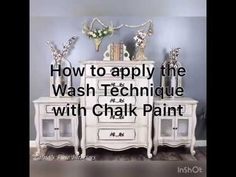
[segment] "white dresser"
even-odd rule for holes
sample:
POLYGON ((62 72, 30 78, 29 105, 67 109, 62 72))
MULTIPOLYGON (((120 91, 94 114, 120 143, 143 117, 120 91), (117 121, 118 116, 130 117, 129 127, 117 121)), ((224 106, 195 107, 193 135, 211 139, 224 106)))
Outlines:
POLYGON ((33 101, 35 109, 35 117, 36 137, 37 155, 40 155, 41 146, 50 146, 58 148, 65 146, 74 146, 75 155, 79 155, 78 148, 79 144, 78 133, 78 115, 72 115, 72 109, 70 109, 73 104, 76 108, 79 103, 79 98, 77 97, 68 98, 64 97, 63 98, 49 97, 41 97, 38 99, 33 101), (66 111, 63 116, 59 115, 55 116, 53 109, 58 107, 62 108, 62 110, 64 106, 66 111))
MULTIPOLYGON (((151 151, 152 145, 152 139, 151 135, 152 127, 152 112, 143 117, 143 104, 153 104, 153 96, 119 96, 121 95, 113 96, 104 96, 101 84, 110 84, 111 87, 121 87, 125 86, 128 87, 131 83, 137 87, 149 87, 153 83, 153 79, 148 79, 145 77, 137 77, 134 79, 127 77, 123 79, 111 76, 110 71, 112 67, 137 67, 142 68, 144 63, 146 68, 147 67, 153 68, 153 61, 85 61, 80 64, 86 68, 86 73, 81 79, 81 86, 86 88, 87 84, 95 88, 96 92, 95 96, 85 96, 81 97, 81 105, 87 109, 87 115, 81 117, 82 123, 82 136, 80 145, 82 150, 81 158, 86 158, 86 148, 103 148, 114 151, 120 151, 132 148, 138 148, 140 147, 147 148, 147 154, 148 158, 152 157, 151 151), (114 107, 124 107, 125 104, 131 104, 137 107, 137 116, 121 115, 123 116, 115 116, 107 115, 95 116, 92 111, 93 105, 97 104, 106 105, 114 107), (106 75, 102 77, 96 77, 92 76, 90 68, 93 64, 96 68, 103 67, 106 71, 106 75)), ((97 111, 104 112, 103 108, 97 111)))
POLYGON ((194 147, 196 139, 195 138, 195 130, 197 121, 196 116, 196 109, 198 101, 195 100, 190 98, 184 97, 178 97, 176 98, 164 98, 166 99, 155 98, 154 103, 154 105, 163 108, 163 106, 168 107, 177 107, 180 105, 183 107, 181 112, 181 116, 177 115, 173 116, 174 115, 162 116, 154 116, 154 150, 153 154, 156 155, 158 146, 161 145, 166 145, 172 147, 176 147, 182 145, 190 146, 190 151, 193 156, 195 154, 194 147))

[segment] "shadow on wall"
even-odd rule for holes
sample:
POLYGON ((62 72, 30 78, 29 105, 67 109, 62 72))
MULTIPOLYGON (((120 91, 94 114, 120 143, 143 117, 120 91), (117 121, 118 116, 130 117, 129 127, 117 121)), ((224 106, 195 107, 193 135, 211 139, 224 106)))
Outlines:
POLYGON ((135 51, 135 46, 134 42, 129 41, 125 41, 124 45, 125 44, 127 48, 127 52, 128 51, 130 55, 130 59, 132 60, 133 55, 134 57, 135 51))
POLYGON ((198 138, 205 140, 206 140, 206 118, 207 118, 206 114, 206 110, 205 106, 202 106, 202 108, 199 108, 201 109, 197 111, 197 119, 196 134, 196 139, 200 139, 198 138))

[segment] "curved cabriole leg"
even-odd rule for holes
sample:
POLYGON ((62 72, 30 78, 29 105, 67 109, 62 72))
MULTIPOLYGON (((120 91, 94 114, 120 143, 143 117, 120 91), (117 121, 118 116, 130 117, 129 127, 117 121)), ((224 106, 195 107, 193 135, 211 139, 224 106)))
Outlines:
POLYGON ((75 133, 76 131, 75 136, 74 143, 75 141, 74 146, 74 151, 76 156, 79 156, 80 154, 78 150, 79 146, 79 142, 78 131, 79 122, 78 119, 75 119, 75 133))
POLYGON ((154 146, 153 155, 156 155, 157 154, 158 146, 158 137, 157 139, 158 135, 158 131, 157 126, 158 126, 157 117, 154 117, 154 135, 153 142, 154 146))
POLYGON ((148 147, 147 152, 147 156, 149 159, 152 158, 151 147, 148 147))
POLYGON ((192 156, 194 156, 196 152, 195 153, 194 146, 196 141, 195 138, 193 138, 190 146, 190 151, 192 156))
POLYGON ((74 151, 76 156, 79 156, 80 154, 78 150, 78 145, 75 145, 74 147, 74 151))
MULTIPOLYGON (((86 157, 86 130, 85 117, 82 116, 81 118, 81 122, 82 126, 81 124, 82 132, 82 134, 80 146, 82 151, 80 158, 83 159, 86 157)), ((84 104, 85 106, 85 103, 84 104)))
POLYGON ((34 105, 35 111, 34 123, 36 130, 36 140, 35 138, 36 146, 37 150, 35 154, 36 156, 40 156, 41 154, 41 150, 39 138, 39 128, 38 124, 39 118, 39 105, 35 103, 34 105))
MULTIPOLYGON (((152 156, 151 150, 153 145, 152 134, 152 125, 153 121, 152 118, 152 114, 148 114, 149 119, 148 122, 149 120, 148 125, 149 125, 148 130, 148 137, 147 141, 148 139, 147 150, 147 156, 149 159, 153 157, 152 156)), ((153 102, 153 99, 150 99, 151 102, 153 102)))
POLYGON ((154 146, 153 155, 157 156, 155 155, 157 155, 158 146, 156 142, 154 142, 154 146))
POLYGON ((152 156, 151 152, 147 152, 147 156, 149 159, 153 157, 152 156))
POLYGON ((86 155, 86 149, 84 147, 82 150, 81 159, 85 159, 86 155))
POLYGON ((39 144, 37 144, 37 150, 35 154, 36 156, 40 156, 41 154, 41 148, 39 144))
POLYGON ((192 140, 190 145, 190 149, 191 155, 195 156, 193 155, 195 155, 195 151, 194 148, 196 140, 195 135, 195 130, 197 121, 196 114, 196 109, 197 105, 195 105, 197 104, 193 105, 193 116, 194 114, 193 118, 192 122, 193 120, 192 126, 193 124, 192 131, 192 140))

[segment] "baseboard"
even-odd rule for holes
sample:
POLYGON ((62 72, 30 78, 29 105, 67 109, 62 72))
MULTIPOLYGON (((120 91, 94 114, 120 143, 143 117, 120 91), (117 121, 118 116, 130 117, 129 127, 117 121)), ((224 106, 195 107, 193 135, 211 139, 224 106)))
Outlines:
POLYGON ((206 140, 197 140, 195 144, 196 147, 206 147, 207 145, 207 144, 206 140))
POLYGON ((30 144, 29 142, 30 146, 30 148, 32 148, 36 147, 36 142, 34 140, 30 140, 30 144))
MULTIPOLYGON (((206 147, 206 140, 197 140, 195 146, 196 147, 206 147)), ((36 144, 34 140, 30 140, 30 148, 32 148, 36 147, 36 144)))

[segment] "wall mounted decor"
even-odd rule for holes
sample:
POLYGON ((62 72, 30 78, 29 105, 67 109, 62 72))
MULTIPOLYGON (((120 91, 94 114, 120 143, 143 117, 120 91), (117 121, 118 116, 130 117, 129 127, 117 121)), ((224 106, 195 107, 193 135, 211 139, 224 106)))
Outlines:
POLYGON ((106 25, 97 18, 94 18, 91 23, 90 25, 86 24, 83 25, 83 28, 82 33, 86 34, 91 40, 92 38, 95 44, 95 47, 96 51, 99 51, 99 48, 103 38, 105 37, 113 34, 114 30, 121 28, 119 27, 113 27, 113 26, 112 22, 110 26, 108 26, 106 25), (102 27, 101 29, 96 28, 95 30, 93 27, 93 26, 95 22, 99 23, 102 27))
MULTIPOLYGON (((75 43, 78 38, 78 37, 73 36, 68 40, 66 44, 63 45, 63 49, 61 50, 58 49, 55 44, 54 44, 50 41, 47 42, 50 48, 54 59, 51 64, 55 70, 56 69, 60 68, 62 69, 66 67, 72 68, 71 67, 71 63, 67 60, 67 56, 68 56, 75 43)), ((59 76, 59 72, 57 72, 52 76, 50 78, 50 97, 54 97, 56 96, 53 91, 53 84, 56 88, 59 85, 61 85, 61 87, 64 87, 66 84, 68 88, 69 87, 72 85, 72 80, 71 76, 62 76, 64 75, 59 76)), ((61 97, 63 95, 58 94, 57 97, 61 97)), ((67 92, 66 94, 63 96, 67 96, 67 92)))
POLYGON ((142 54, 146 43, 146 36, 151 36, 151 35, 153 32, 153 25, 151 20, 148 20, 148 21, 144 23, 139 25, 135 25, 121 24, 115 27, 114 27, 112 21, 111 24, 109 26, 105 25, 99 18, 94 18, 90 24, 91 25, 85 24, 83 26, 82 33, 86 34, 89 38, 94 40, 95 46, 97 53, 99 50, 99 48, 103 38, 107 36, 112 36, 114 31, 117 30, 121 29, 122 27, 133 28, 138 28, 145 27, 148 23, 149 25, 149 27, 146 33, 144 30, 141 30, 137 33, 135 38, 137 50, 137 54, 139 59, 145 58, 146 59, 142 54), (99 29, 97 28, 94 29, 94 23, 96 22, 102 26, 103 27, 99 29), (141 31, 143 34, 141 35, 141 31), (143 35, 144 33, 145 35, 144 37, 143 35), (141 36, 141 38, 140 39, 140 34, 141 36), (142 46, 141 44, 142 42, 142 46))
MULTIPOLYGON (((177 74, 175 74, 174 75, 173 70, 169 69, 173 67, 176 72, 180 67, 182 67, 181 63, 178 60, 178 59, 180 48, 175 48, 170 51, 167 59, 163 62, 162 66, 165 67, 164 73, 165 71, 165 76, 162 75, 161 78, 161 85, 163 88, 163 90, 170 90, 172 87, 174 91, 177 87, 182 87, 182 77, 177 74), (168 70, 170 71, 172 72, 168 72, 168 70), (169 89, 166 89, 167 88, 169 89)), ((164 97, 170 97, 165 93, 164 93, 164 97)), ((177 97, 177 95, 172 95, 174 96, 169 96, 172 97, 177 97)))

